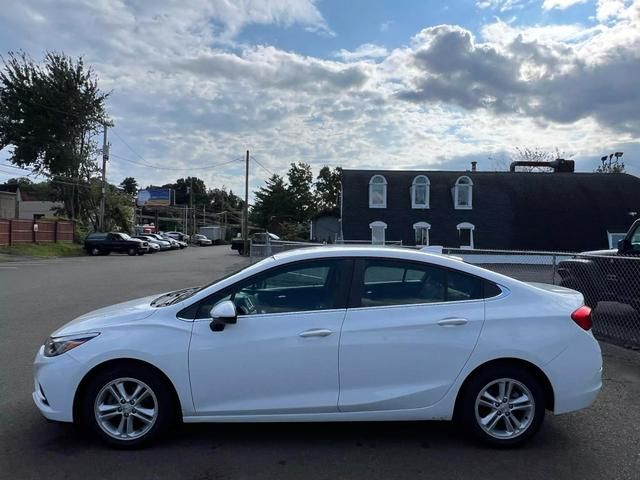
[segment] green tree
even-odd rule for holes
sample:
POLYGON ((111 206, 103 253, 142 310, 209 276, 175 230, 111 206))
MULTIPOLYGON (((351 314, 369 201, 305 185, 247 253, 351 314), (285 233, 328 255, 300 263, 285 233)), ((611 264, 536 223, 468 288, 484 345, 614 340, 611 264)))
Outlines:
POLYGON ((138 193, 138 183, 134 177, 126 177, 120 184, 121 189, 122 188, 123 192, 129 195, 134 196, 138 193))
POLYGON ((75 60, 61 53, 50 52, 45 55, 43 66, 35 63, 24 53, 9 53, 7 59, 3 58, 3 67, 0 71, 0 150, 10 146, 9 160, 15 165, 28 168, 71 184, 60 190, 67 214, 75 218, 77 210, 87 210, 80 206, 82 183, 86 184, 97 171, 97 167, 92 160, 97 152, 96 135, 107 121, 105 103, 109 94, 100 91, 93 69, 86 67, 82 58, 75 60))
POLYGON ((312 190, 313 184, 313 176, 310 165, 302 162, 292 163, 291 164, 287 174, 288 182, 287 190, 289 194, 287 209, 291 210, 293 214, 293 221, 299 223, 308 222, 316 212, 315 198, 312 190))
POLYGON ((339 206, 341 187, 342 171, 341 167, 337 167, 332 170, 329 166, 324 166, 320 170, 315 183, 315 198, 318 211, 328 211, 337 209, 339 206))
POLYGON ((166 184, 161 187, 164 188, 171 188, 174 190, 175 198, 175 203, 178 205, 188 205, 190 202, 190 192, 191 182, 193 179, 193 202, 194 206, 209 205, 209 199, 206 185, 203 180, 196 177, 179 178, 175 183, 166 184))
POLYGON ((226 186, 221 188, 216 188, 208 190, 208 198, 213 212, 218 213, 226 211, 237 212, 241 210, 244 205, 244 201, 230 190, 227 193, 226 186))
POLYGON ((251 223, 263 229, 273 222, 284 222, 290 220, 296 216, 292 195, 281 175, 273 174, 267 181, 265 186, 260 188, 255 194, 255 200, 250 213, 250 219, 251 223))

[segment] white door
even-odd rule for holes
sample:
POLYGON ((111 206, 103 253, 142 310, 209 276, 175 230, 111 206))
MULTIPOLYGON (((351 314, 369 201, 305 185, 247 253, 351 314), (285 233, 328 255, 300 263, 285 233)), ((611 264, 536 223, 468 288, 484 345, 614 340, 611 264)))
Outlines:
POLYGON ((201 415, 251 415, 326 412, 336 412, 338 399, 338 344, 341 326, 344 319, 347 288, 342 285, 344 278, 343 271, 352 264, 335 260, 318 260, 310 262, 299 262, 283 267, 277 267, 250 279, 242 281, 202 302, 194 326, 190 350, 190 373, 195 410, 201 415), (236 324, 227 326, 220 332, 211 331, 208 313, 214 304, 226 299, 232 299, 240 313, 236 324))
POLYGON ((373 411, 420 408, 434 404, 444 396, 466 363, 477 341, 484 319, 483 280, 463 273, 416 262, 377 260, 359 260, 355 270, 354 297, 358 308, 350 308, 345 319, 340 339, 340 411, 373 411))

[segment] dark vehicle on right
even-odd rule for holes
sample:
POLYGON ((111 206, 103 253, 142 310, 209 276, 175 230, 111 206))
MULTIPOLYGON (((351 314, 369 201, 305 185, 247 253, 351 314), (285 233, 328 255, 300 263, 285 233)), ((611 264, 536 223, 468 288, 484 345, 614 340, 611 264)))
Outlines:
POLYGON ((618 249, 613 249, 583 252, 575 257, 559 262, 558 273, 561 278, 560 285, 583 293, 586 305, 595 308, 600 301, 612 301, 627 304, 640 311, 640 220, 636 220, 632 225, 623 239, 618 242, 618 249))
POLYGON ((127 233, 113 232, 108 233, 96 232, 88 235, 85 239, 84 244, 84 248, 89 254, 94 256, 99 255, 107 255, 113 252, 120 253, 126 253, 131 256, 139 255, 143 255, 149 251, 149 247, 148 242, 130 237, 127 233))

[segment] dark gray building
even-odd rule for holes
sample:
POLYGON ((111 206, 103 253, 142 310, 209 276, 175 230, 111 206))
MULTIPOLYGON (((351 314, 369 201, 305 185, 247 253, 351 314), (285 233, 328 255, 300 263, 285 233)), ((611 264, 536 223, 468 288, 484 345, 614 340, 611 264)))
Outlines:
POLYGON ((462 248, 566 251, 580 251, 614 247, 640 212, 640 178, 628 174, 496 172, 355 170, 344 169, 343 174, 342 234, 345 241, 364 241, 376 243, 401 242, 405 245, 437 245, 462 248))

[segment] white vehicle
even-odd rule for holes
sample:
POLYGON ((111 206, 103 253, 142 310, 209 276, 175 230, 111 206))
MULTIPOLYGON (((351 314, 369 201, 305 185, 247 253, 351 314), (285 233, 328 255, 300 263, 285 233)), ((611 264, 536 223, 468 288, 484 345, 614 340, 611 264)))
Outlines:
POLYGON ((477 438, 498 446, 510 446, 530 438, 540 428, 546 409, 559 414, 586 408, 594 401, 601 387, 602 358, 599 346, 591 333, 590 309, 584 306, 582 294, 565 288, 540 284, 528 284, 440 255, 402 249, 367 247, 323 247, 285 252, 269 258, 204 287, 187 289, 122 303, 81 316, 53 333, 36 355, 34 402, 47 419, 83 424, 108 443, 122 447, 140 446, 156 438, 175 422, 257 422, 427 420, 460 419, 477 438))

